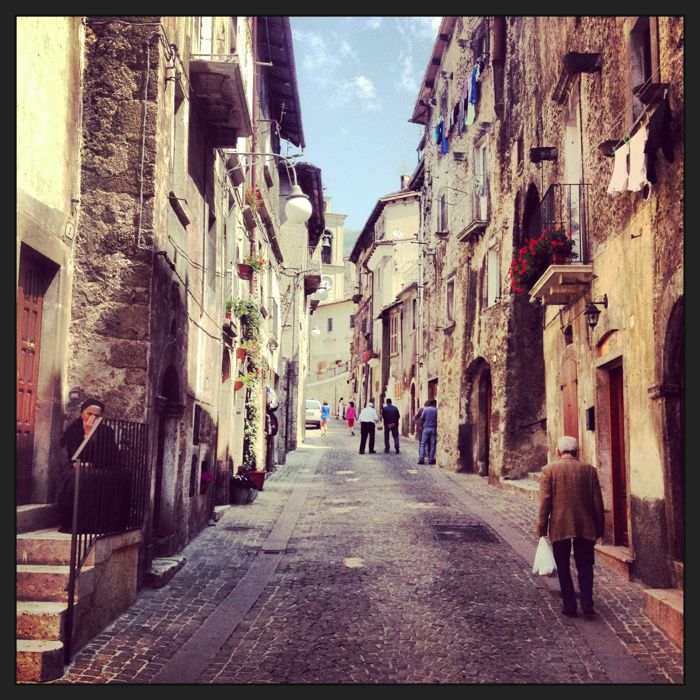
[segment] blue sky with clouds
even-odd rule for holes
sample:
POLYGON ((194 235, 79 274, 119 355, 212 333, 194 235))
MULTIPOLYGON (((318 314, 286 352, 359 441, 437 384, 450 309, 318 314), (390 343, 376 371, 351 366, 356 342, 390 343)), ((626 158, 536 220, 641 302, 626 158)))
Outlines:
MULTIPOLYGON (((441 17, 291 17, 291 23, 306 145, 302 159, 321 168, 325 195, 332 197, 331 210, 347 214, 346 231, 362 229, 378 198, 399 189, 401 173, 411 174, 417 163, 417 147, 423 128, 409 122, 440 22, 441 17)), ((346 236, 346 255, 352 245, 354 236, 346 236)))

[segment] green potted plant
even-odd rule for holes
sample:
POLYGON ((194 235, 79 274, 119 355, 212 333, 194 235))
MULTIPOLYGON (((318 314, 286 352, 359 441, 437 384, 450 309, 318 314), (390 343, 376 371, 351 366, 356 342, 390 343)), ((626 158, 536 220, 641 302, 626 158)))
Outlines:
POLYGON ((511 290, 515 293, 520 293, 528 291, 551 264, 565 264, 572 254, 575 243, 571 232, 567 233, 562 229, 545 229, 538 238, 529 239, 514 256, 509 269, 509 274, 511 282, 511 290))

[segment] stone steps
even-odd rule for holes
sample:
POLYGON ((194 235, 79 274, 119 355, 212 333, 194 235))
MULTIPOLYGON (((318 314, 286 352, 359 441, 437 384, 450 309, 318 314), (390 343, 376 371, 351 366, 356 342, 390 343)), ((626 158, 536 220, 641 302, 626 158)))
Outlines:
POLYGON ((16 607, 16 636, 18 640, 48 640, 57 641, 62 639, 66 612, 68 607, 67 602, 29 601, 18 601, 16 607))
MULTIPOLYGON (((16 571, 17 599, 23 601, 41 601, 66 602, 69 595, 65 589, 69 579, 69 566, 24 564, 17 564, 16 571)), ((94 566, 82 566, 75 592, 75 600, 90 594, 94 585, 94 566)))
POLYGON ((499 487, 503 489, 517 494, 523 497, 536 501, 539 499, 539 483, 528 478, 515 480, 500 478, 499 483, 499 487))
POLYGON ((55 640, 30 640, 18 639, 16 643, 16 682, 42 682, 56 679, 62 675, 64 670, 64 647, 63 642, 55 640))
POLYGON ((684 593, 682 589, 648 589, 644 591, 643 611, 647 616, 667 637, 683 649, 684 645, 684 593))
MULTIPOLYGON (((61 533, 55 528, 19 534, 16 539, 16 562, 22 564, 69 565, 70 559, 71 535, 67 533, 61 533)), ((96 547, 92 547, 85 564, 94 565, 96 547)))

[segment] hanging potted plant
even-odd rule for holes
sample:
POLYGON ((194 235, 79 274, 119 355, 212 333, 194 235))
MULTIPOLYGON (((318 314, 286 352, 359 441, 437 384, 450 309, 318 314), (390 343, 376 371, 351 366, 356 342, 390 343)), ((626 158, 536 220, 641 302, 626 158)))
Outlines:
POLYGON ((244 262, 242 262, 237 264, 238 274, 239 278, 247 281, 251 280, 253 275, 253 271, 252 267, 244 262))
POLYGON ((245 257, 242 262, 252 268, 255 272, 259 272, 267 267, 267 259, 262 255, 259 254, 255 255, 249 255, 245 257))
POLYGON ((234 301, 230 299, 226 301, 225 310, 225 318, 229 321, 232 317, 232 311, 234 303, 234 301))

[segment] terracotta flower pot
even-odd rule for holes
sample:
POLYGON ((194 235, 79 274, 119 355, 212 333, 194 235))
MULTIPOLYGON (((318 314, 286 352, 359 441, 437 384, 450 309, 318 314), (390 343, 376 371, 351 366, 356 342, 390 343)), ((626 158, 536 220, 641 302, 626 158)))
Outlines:
POLYGON ((253 275, 253 269, 250 265, 243 263, 238 263, 237 268, 238 266, 238 274, 241 279, 246 280, 251 280, 253 275))
POLYGON ((553 252, 551 259, 551 264, 556 265, 561 265, 567 263, 567 257, 565 253, 561 252, 553 252))
POLYGON ((230 320, 232 316, 232 312, 230 311, 226 311, 225 314, 225 318, 228 320, 230 320))
POLYGON ((245 474, 248 480, 252 483, 254 488, 258 490, 262 491, 267 472, 263 471, 251 470, 245 470, 241 467, 239 467, 238 474, 245 474))
POLYGON ((240 347, 236 349, 236 359, 241 360, 245 359, 246 355, 246 349, 240 347))
POLYGON ((234 391, 236 391, 240 390, 243 386, 243 381, 241 380, 235 380, 234 383, 234 391))

